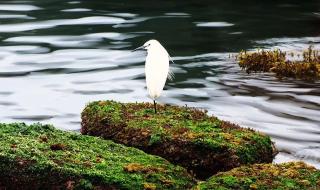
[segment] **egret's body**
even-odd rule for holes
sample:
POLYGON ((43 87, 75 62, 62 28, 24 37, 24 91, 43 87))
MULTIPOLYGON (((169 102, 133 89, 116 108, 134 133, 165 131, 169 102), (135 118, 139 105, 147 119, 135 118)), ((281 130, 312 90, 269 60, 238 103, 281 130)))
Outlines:
POLYGON ((167 51, 162 47, 160 43, 156 45, 150 47, 152 48, 148 49, 148 52, 145 63, 145 71, 147 88, 150 96, 153 100, 156 100, 161 94, 165 85, 169 70, 169 57, 167 51))
POLYGON ((149 94, 153 101, 154 101, 155 111, 156 113, 156 104, 155 100, 160 96, 163 90, 165 84, 168 77, 171 79, 172 75, 169 71, 169 55, 165 48, 156 40, 149 40, 142 46, 134 50, 142 49, 146 49, 147 51, 147 55, 145 63, 145 67, 146 83, 148 91, 149 94))

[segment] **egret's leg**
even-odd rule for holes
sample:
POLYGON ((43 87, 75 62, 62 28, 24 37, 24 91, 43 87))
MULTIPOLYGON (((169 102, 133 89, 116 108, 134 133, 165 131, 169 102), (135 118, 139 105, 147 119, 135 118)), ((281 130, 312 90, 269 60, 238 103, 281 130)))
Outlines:
POLYGON ((157 113, 156 102, 157 101, 153 100, 154 102, 154 107, 155 115, 157 113))

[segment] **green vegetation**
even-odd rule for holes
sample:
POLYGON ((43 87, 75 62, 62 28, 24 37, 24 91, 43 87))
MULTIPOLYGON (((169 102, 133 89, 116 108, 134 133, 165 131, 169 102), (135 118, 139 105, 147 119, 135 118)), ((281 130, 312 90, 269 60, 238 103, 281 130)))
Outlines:
POLYGON ((315 169, 314 167, 309 166, 302 162, 288 162, 290 163, 276 164, 257 164, 248 166, 244 166, 237 168, 231 170, 227 172, 222 172, 212 177, 205 182, 201 182, 193 189, 198 190, 222 190, 235 189, 244 190, 253 189, 266 190, 270 189, 287 190, 298 190, 309 189, 311 190, 316 189, 320 189, 320 171, 315 169))
POLYGON ((35 189, 147 189, 151 190, 156 189, 187 189, 192 187, 195 182, 185 169, 171 164, 160 157, 149 155, 139 150, 114 143, 111 141, 70 132, 65 132, 55 129, 51 126, 47 125, 36 124, 28 126, 22 123, 14 124, 0 124, 0 189, 35 189))
POLYGON ((129 103, 125 104, 113 101, 97 101, 89 104, 82 113, 82 133, 101 137, 113 140, 118 143, 139 148, 149 153, 161 156, 172 162, 185 167, 199 178, 204 179, 220 171, 225 171, 243 164, 270 162, 272 161, 274 152, 272 143, 269 137, 249 129, 240 128, 239 126, 220 120, 212 116, 208 116, 206 112, 192 108, 164 105, 158 105, 159 114, 154 114, 153 109, 153 105, 148 103, 129 103))
MULTIPOLYGON (((256 52, 250 53, 244 51, 240 52, 238 56, 239 66, 243 69, 245 69, 248 73, 257 71, 262 72, 274 72, 279 77, 288 77, 299 78, 307 80, 313 80, 320 79, 320 56, 319 51, 315 50, 310 46, 307 50, 302 53, 302 60, 292 60, 294 61, 287 60, 287 53, 283 52, 279 50, 260 50, 256 52)), ((295 56, 292 52, 290 56, 295 56)))

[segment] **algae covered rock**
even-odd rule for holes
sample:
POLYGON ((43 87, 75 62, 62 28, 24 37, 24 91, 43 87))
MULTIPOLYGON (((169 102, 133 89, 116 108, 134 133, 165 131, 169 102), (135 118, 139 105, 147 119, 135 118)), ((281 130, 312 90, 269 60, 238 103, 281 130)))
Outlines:
POLYGON ((237 168, 231 170, 227 172, 222 172, 212 177, 205 182, 199 183, 193 190, 213 190, 217 189, 222 190, 233 189, 246 190, 251 189, 266 190, 271 189, 288 190, 293 189, 298 190, 309 189, 311 190, 320 189, 320 170, 317 170, 313 167, 306 164, 302 162, 287 162, 289 163, 277 164, 259 164, 244 166, 237 168))
POLYGON ((256 52, 251 52, 241 51, 238 56, 239 66, 244 69, 245 69, 247 73, 259 71, 260 72, 268 72, 277 65, 285 63, 286 59, 286 54, 283 52, 279 50, 259 50, 256 52))
POLYGON ((65 132, 55 129, 51 126, 47 125, 36 124, 28 126, 20 123, 21 124, 0 124, 0 189, 188 189, 194 185, 194 181, 186 171, 185 169, 171 164, 166 160, 156 156, 149 155, 139 150, 114 143, 110 141, 94 137, 82 135, 70 132, 65 132))
POLYGON ((148 103, 121 103, 113 101, 97 101, 88 104, 82 113, 82 133, 95 136, 100 136, 106 139, 111 139, 116 142, 141 149, 148 153, 158 155, 167 159, 172 162, 182 166, 195 173, 197 177, 202 178, 208 177, 219 171, 225 171, 243 164, 256 163, 271 162, 273 158, 273 153, 272 143, 269 137, 249 129, 240 128, 239 126, 220 120, 215 117, 207 115, 205 111, 192 108, 163 105, 158 105, 159 113, 154 114, 153 105, 148 103))
MULTIPOLYGON (((311 45, 309 48, 302 53, 302 55, 298 54, 297 53, 298 59, 294 60, 287 60, 287 53, 280 50, 259 50, 256 52, 248 52, 244 51, 240 52, 238 56, 238 60, 239 66, 247 71, 247 73, 254 72, 274 72, 279 78, 284 77, 288 77, 299 78, 309 80, 315 80, 320 79, 320 53, 316 49, 315 51, 311 45)), ((290 53, 291 58, 295 56, 294 53, 290 53)))

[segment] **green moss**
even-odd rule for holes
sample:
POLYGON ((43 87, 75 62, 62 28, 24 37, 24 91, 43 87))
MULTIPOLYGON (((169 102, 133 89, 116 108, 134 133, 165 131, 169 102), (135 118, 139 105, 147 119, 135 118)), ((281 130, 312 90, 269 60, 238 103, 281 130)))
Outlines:
MULTIPOLYGON (((240 52, 238 56, 239 66, 243 69, 245 69, 248 73, 253 72, 274 72, 279 77, 287 77, 300 78, 308 80, 313 80, 320 79, 320 56, 319 51, 316 50, 315 51, 311 45, 309 48, 302 53, 302 60, 287 60, 287 53, 283 52, 280 50, 260 50, 256 52, 250 53, 244 51, 240 52)), ((293 56, 294 54, 290 55, 293 56)))
POLYGON ((227 189, 240 189, 238 190, 257 189, 265 190, 272 189, 277 189, 281 190, 288 189, 294 189, 298 190, 309 189, 320 189, 320 171, 311 166, 309 166, 302 162, 288 162, 290 163, 276 164, 259 164, 244 166, 237 168, 231 170, 227 172, 222 172, 212 177, 205 182, 200 182, 194 189, 200 190, 227 189))
POLYGON ((236 185, 235 184, 239 183, 238 182, 237 178, 232 176, 224 176, 226 177, 222 177, 222 179, 223 183, 227 185, 228 187, 232 187, 236 185))
POLYGON ((171 164, 160 157, 149 155, 139 150, 114 143, 110 141, 94 137, 69 132, 65 132, 55 129, 51 126, 47 125, 36 124, 28 126, 21 123, 15 124, 0 124, 0 187, 7 187, 10 189, 16 189, 20 187, 24 187, 30 189, 44 189, 56 187, 58 189, 144 189, 146 184, 151 184, 158 189, 185 189, 190 187, 194 184, 194 180, 190 176, 185 169, 171 164))
POLYGON ((252 163, 271 162, 273 158, 273 154, 272 143, 269 137, 252 130, 240 128, 239 126, 226 122, 212 116, 208 116, 205 111, 192 108, 163 105, 158 105, 159 114, 154 114, 152 104, 144 103, 130 103, 124 104, 113 101, 97 101, 89 104, 82 113, 82 133, 91 135, 100 136, 127 145, 137 147, 147 152, 161 156, 173 162, 183 166, 196 173, 199 178, 207 177, 219 171, 223 171, 244 164, 252 163))

